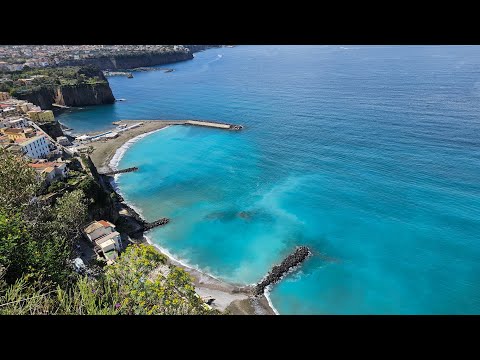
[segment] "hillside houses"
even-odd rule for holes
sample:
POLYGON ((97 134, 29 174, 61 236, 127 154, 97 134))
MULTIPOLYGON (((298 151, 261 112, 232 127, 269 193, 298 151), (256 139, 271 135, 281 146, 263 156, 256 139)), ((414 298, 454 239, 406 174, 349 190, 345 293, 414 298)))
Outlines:
POLYGON ((27 165, 37 171, 37 173, 40 178, 42 178, 45 184, 48 185, 52 184, 54 181, 64 179, 67 175, 68 171, 66 162, 60 161, 53 162, 43 162, 31 163, 27 165))
POLYGON ((95 247, 98 253, 104 256, 108 264, 114 263, 121 249, 122 244, 120 234, 116 230, 113 224, 104 220, 97 221, 93 221, 84 228, 83 232, 85 236, 95 247))

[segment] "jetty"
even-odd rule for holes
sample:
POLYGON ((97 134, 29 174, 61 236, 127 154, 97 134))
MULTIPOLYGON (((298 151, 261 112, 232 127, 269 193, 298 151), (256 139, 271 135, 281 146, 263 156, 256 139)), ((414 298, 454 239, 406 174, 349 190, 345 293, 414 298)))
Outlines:
POLYGON ((255 296, 262 295, 264 292, 266 287, 270 285, 274 284, 280 280, 287 273, 292 269, 304 262, 311 253, 310 249, 305 246, 298 246, 294 252, 290 254, 284 259, 280 265, 275 265, 267 275, 254 287, 253 292, 255 296))
POLYGON ((168 224, 171 221, 167 218, 162 218, 153 222, 143 224, 143 231, 146 231, 156 227, 168 224))
POLYGON ((62 105, 54 103, 53 102, 52 106, 64 109, 69 109, 70 107, 68 106, 62 105))
POLYGON ((133 78, 133 74, 131 72, 125 71, 104 71, 103 73, 105 77, 120 76, 125 76, 128 78, 133 78))
POLYGON ((147 222, 141 218, 142 217, 127 205, 126 206, 130 214, 136 221, 139 226, 138 227, 138 228, 130 232, 129 231, 129 235, 134 237, 140 233, 140 234, 144 232, 152 229, 156 227, 162 226, 168 224, 170 221, 170 219, 165 217, 152 222, 147 222))
POLYGON ((109 172, 105 173, 101 174, 103 175, 108 176, 124 173, 126 173, 133 172, 138 170, 138 167, 132 167, 124 169, 109 172))
POLYGON ((141 121, 152 121, 164 123, 166 125, 176 125, 197 126, 206 127, 237 131, 243 129, 243 125, 232 124, 207 120, 122 120, 116 123, 122 122, 127 123, 141 121))

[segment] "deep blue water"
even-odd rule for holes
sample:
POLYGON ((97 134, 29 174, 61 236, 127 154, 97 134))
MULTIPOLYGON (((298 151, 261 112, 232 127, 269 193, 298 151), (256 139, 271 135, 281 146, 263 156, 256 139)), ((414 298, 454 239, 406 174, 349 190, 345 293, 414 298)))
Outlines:
POLYGON ((254 283, 298 244, 310 245, 316 255, 272 289, 271 300, 281 314, 479 314, 480 306, 480 46, 240 46, 197 53, 194 60, 173 65, 174 73, 150 72, 135 74, 135 79, 109 78, 115 96, 128 101, 71 111, 59 118, 79 133, 111 127, 111 122, 120 119, 207 119, 244 124, 246 129, 238 133, 204 128, 171 127, 147 137, 133 145, 120 162, 120 167, 139 166, 140 171, 119 176, 119 185, 126 198, 140 209, 148 220, 164 216, 174 219, 168 226, 151 231, 152 240, 175 255, 219 277, 240 283, 254 283))

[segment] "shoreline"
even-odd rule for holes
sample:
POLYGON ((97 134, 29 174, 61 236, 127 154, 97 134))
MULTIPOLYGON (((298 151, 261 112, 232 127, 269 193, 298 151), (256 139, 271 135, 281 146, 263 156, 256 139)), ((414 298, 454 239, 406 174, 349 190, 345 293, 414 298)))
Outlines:
MULTIPOLYGON (((142 241, 154 246, 158 251, 167 257, 172 264, 181 267, 193 277, 196 291, 201 298, 215 298, 211 306, 219 310, 228 312, 235 315, 275 315, 279 314, 272 304, 267 292, 260 296, 252 296, 252 285, 243 286, 232 284, 217 278, 200 270, 195 267, 175 258, 169 251, 152 242, 147 233, 142 236, 142 241)), ((117 169, 118 164, 125 153, 131 145, 145 137, 173 125, 175 121, 170 123, 166 121, 144 120, 135 121, 129 120, 124 120, 120 123, 129 124, 143 122, 142 126, 123 133, 118 137, 104 141, 97 141, 90 144, 95 149, 90 156, 95 166, 99 172, 113 171, 117 169)), ((118 174, 111 181, 112 188, 121 195, 116 181, 118 174)), ((141 211, 125 201, 123 202, 142 217, 141 211)))
POLYGON ((99 172, 104 172, 113 171, 110 165, 111 160, 117 155, 117 151, 129 142, 134 143, 135 138, 139 136, 146 136, 151 133, 167 127, 169 124, 165 122, 149 121, 142 120, 134 121, 124 121, 121 123, 130 124, 143 122, 143 125, 137 128, 131 129, 125 132, 119 133, 119 137, 115 138, 102 141, 102 140, 97 141, 87 144, 87 146, 91 146, 95 149, 90 156, 95 166, 99 172))

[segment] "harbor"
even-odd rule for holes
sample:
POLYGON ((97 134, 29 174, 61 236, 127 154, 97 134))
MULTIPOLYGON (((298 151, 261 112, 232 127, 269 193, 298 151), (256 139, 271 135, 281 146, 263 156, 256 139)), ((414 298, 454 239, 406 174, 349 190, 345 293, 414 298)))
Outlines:
POLYGON ((243 129, 242 125, 231 124, 211 121, 191 120, 147 120, 143 121, 129 120, 122 120, 111 123, 117 127, 114 129, 91 135, 85 134, 77 137, 76 139, 83 144, 99 140, 106 140, 117 137, 123 132, 145 125, 146 122, 154 122, 162 126, 181 125, 186 125, 206 127, 237 131, 243 129))
POLYGON ((93 147, 91 155, 92 160, 101 173, 109 173, 118 169, 110 169, 109 163, 119 148, 129 141, 138 136, 162 129, 168 126, 178 125, 187 126, 196 126, 213 128, 230 131, 238 131, 244 128, 240 125, 213 121, 199 120, 121 120, 115 122, 115 128, 111 130, 94 133, 85 134, 77 137, 75 143, 78 149, 93 147))

